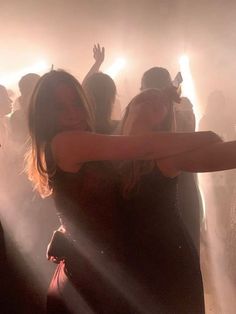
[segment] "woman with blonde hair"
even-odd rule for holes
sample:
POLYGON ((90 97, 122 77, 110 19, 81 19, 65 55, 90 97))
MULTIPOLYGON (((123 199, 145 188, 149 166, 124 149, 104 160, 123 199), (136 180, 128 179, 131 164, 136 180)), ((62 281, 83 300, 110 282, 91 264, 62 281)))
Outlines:
MULTIPOLYGON (((211 132, 204 132, 193 134, 148 133, 143 135, 116 136, 97 134, 93 133, 94 125, 94 114, 78 81, 71 75, 63 71, 51 71, 41 77, 33 93, 29 108, 29 127, 31 139, 31 145, 27 159, 28 174, 35 187, 43 197, 53 195, 64 232, 67 244, 61 255, 60 262, 50 286, 48 302, 48 313, 152 313, 156 313, 152 298, 148 294, 140 299, 137 292, 143 290, 141 285, 136 286, 125 269, 126 241, 123 230, 126 214, 122 209, 119 196, 117 175, 109 161, 122 160, 154 160, 197 149, 220 141, 219 137, 211 132)), ((165 101, 161 96, 159 101, 165 101)))
MULTIPOLYGON (((189 154, 185 152, 181 157, 183 161, 179 168, 174 159, 178 160, 179 155, 171 157, 172 161, 164 159, 136 160, 121 162, 120 169, 122 177, 122 189, 124 209, 127 213, 126 225, 127 229, 126 243, 128 265, 133 277, 146 289, 148 295, 152 295, 154 299, 164 305, 165 313, 194 313, 199 314, 204 312, 204 296, 199 259, 195 248, 179 213, 177 196, 178 184, 177 175, 183 170, 201 170, 202 164, 196 159, 192 160, 195 169, 189 168, 189 154)), ((164 132, 170 132, 173 124, 173 100, 178 101, 178 96, 174 88, 170 87, 162 91, 155 89, 146 90, 135 97, 127 107, 120 129, 120 134, 127 135, 140 135, 155 131, 164 132)))

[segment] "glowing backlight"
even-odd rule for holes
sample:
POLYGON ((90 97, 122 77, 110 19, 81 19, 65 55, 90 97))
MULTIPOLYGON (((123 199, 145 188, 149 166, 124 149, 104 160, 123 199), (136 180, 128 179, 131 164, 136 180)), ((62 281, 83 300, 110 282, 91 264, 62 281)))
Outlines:
POLYGON ((16 86, 21 77, 28 73, 34 73, 41 74, 48 70, 49 70, 50 67, 45 60, 40 60, 34 64, 30 66, 25 67, 20 69, 19 70, 12 73, 2 73, 0 77, 0 83, 8 88, 11 87, 11 88, 16 86))
POLYGON ((125 68, 127 62, 126 61, 124 58, 117 58, 115 62, 104 72, 109 75, 113 78, 115 78, 121 70, 125 68))
POLYGON ((182 95, 186 97, 190 100, 193 105, 193 109, 196 117, 196 125, 198 125, 198 122, 201 116, 199 109, 199 105, 198 102, 195 88, 193 78, 191 72, 189 57, 186 55, 182 55, 179 60, 180 69, 183 79, 183 83, 181 84, 182 90, 182 95))

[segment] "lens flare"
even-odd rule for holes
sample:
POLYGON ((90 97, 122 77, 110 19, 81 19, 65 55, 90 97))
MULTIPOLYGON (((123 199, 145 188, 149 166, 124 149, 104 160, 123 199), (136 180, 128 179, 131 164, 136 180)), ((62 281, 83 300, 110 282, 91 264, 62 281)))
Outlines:
POLYGON ((0 84, 1 84, 8 87, 9 88, 15 88, 20 78, 28 73, 34 73, 41 74, 48 70, 50 67, 50 65, 46 62, 47 61, 42 59, 40 60, 34 64, 20 69, 18 71, 8 74, 10 73, 3 73, 0 77, 0 84))
POLYGON ((181 86, 182 88, 182 95, 189 98, 190 100, 193 105, 193 109, 196 117, 196 123, 198 129, 198 123, 201 117, 201 113, 199 109, 199 106, 195 88, 190 66, 190 61, 188 56, 186 55, 182 55, 179 60, 180 70, 183 78, 183 82, 181 86))
POLYGON ((126 59, 121 57, 119 58, 117 58, 113 64, 104 72, 109 75, 113 78, 115 78, 121 71, 122 70, 124 69, 127 63, 126 59))
MULTIPOLYGON (((186 97, 190 100, 193 105, 193 109, 195 114, 196 120, 196 129, 198 129, 198 123, 201 117, 201 116, 199 108, 197 96, 193 78, 192 76, 189 57, 186 55, 182 55, 179 60, 180 69, 183 79, 181 86, 182 91, 182 95, 186 97)), ((201 196, 204 215, 205 218, 206 213, 204 193, 204 187, 203 180, 201 175, 198 175, 199 187, 199 191, 201 196)))

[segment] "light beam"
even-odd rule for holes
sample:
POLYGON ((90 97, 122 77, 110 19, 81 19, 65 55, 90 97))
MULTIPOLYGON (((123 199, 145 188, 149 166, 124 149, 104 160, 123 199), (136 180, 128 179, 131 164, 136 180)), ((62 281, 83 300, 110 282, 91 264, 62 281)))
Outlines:
POLYGON ((113 64, 105 71, 105 73, 112 77, 114 79, 123 68, 124 70, 124 66, 125 67, 127 62, 125 58, 119 57, 121 58, 117 58, 113 64))

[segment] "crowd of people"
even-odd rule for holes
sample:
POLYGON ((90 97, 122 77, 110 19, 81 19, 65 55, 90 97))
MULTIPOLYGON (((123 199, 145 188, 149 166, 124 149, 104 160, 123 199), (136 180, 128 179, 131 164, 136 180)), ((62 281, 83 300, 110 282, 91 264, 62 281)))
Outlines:
MULTIPOLYGON (((1 189, 6 198, 10 197, 19 200, 18 196, 9 193, 11 185, 16 184, 20 187, 20 198, 19 207, 33 207, 36 202, 45 215, 45 222, 50 216, 46 199, 53 198, 60 225, 54 233, 47 249, 47 258, 58 265, 51 281, 47 295, 46 310, 48 314, 65 313, 133 314, 137 313, 196 314, 205 313, 204 292, 200 264, 200 234, 203 212, 195 173, 225 170, 236 167, 236 141, 224 142, 220 136, 210 130, 195 132, 195 118, 192 104, 187 98, 181 97, 180 86, 174 86, 168 70, 161 67, 153 67, 145 72, 141 80, 141 91, 128 103, 121 121, 112 121, 112 112, 116 96, 116 85, 111 77, 99 71, 105 56, 105 49, 96 44, 93 50, 95 62, 81 84, 73 75, 61 70, 52 70, 40 77, 36 74, 28 74, 19 81, 21 96, 17 99, 18 109, 10 115, 11 101, 5 88, 1 85, 1 122, 1 174, 4 179, 1 189), (33 183, 34 193, 26 177, 33 183), (14 172, 13 180, 6 180, 14 172), (24 155, 27 160, 24 167, 24 155)), ((47 226, 47 233, 53 225, 58 225, 55 221, 47 226)), ((39 232, 37 241, 42 241, 43 232, 39 232)))

